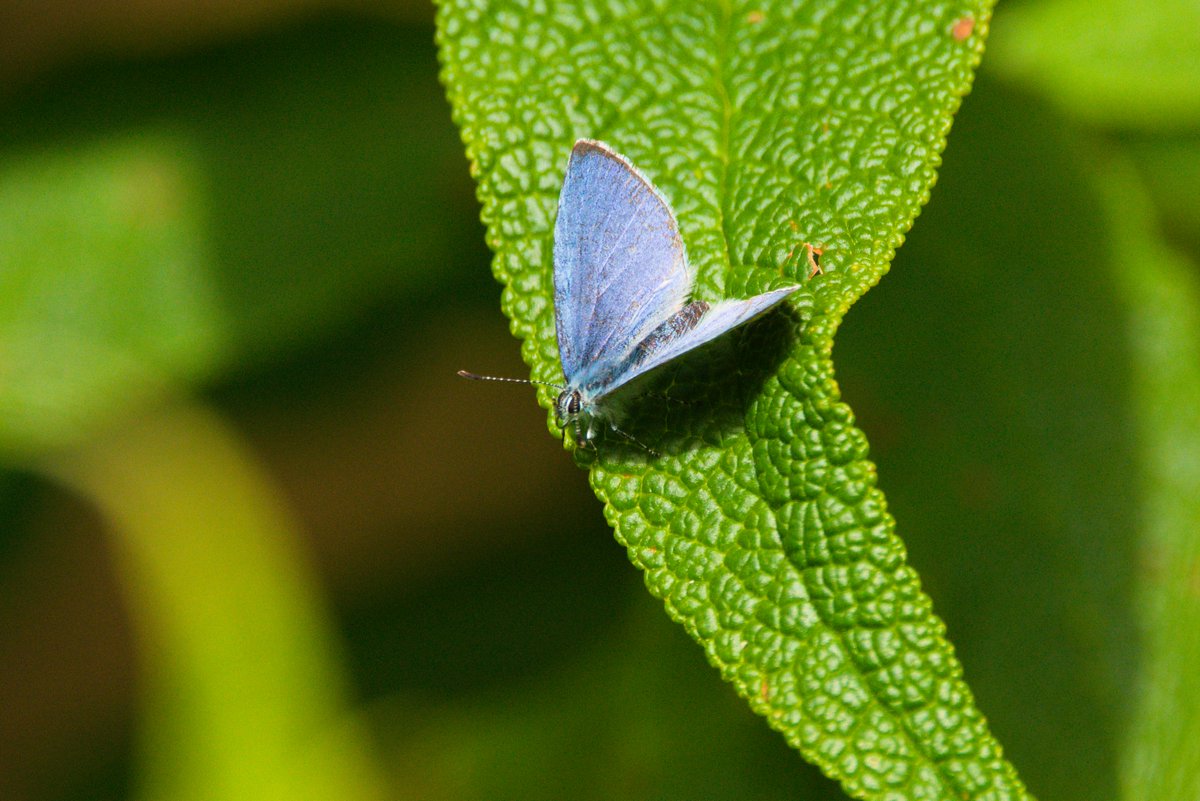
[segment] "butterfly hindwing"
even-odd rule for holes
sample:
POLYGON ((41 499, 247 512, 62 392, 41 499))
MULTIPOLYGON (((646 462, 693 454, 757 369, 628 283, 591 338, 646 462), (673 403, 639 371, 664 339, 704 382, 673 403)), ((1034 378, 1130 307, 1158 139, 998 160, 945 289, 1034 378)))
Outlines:
MULTIPOLYGON (((800 287, 791 286, 764 293, 748 299, 726 300, 711 305, 689 325, 664 337, 655 330, 647 342, 640 342, 635 351, 635 357, 617 379, 609 385, 606 392, 611 392, 625 384, 757 317, 775 306, 800 287)), ((699 304, 690 304, 680 313, 681 317, 699 304)))
POLYGON ((564 375, 569 386, 599 380, 629 380, 618 373, 635 345, 684 305, 692 281, 677 223, 666 201, 628 161, 598 141, 579 140, 571 152, 558 209, 554 238, 554 268, 556 331, 564 375))

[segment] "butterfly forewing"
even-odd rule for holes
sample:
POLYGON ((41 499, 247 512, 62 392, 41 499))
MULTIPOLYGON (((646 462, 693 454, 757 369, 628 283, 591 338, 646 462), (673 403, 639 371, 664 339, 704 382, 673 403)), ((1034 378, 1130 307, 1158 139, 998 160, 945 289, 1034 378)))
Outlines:
POLYGON ((615 375, 633 348, 660 323, 681 308, 692 286, 682 239, 670 207, 647 180, 622 157, 600 142, 581 140, 572 149, 560 198, 554 238, 554 267, 556 330, 564 374, 568 385, 618 377, 623 384, 628 378, 615 375))

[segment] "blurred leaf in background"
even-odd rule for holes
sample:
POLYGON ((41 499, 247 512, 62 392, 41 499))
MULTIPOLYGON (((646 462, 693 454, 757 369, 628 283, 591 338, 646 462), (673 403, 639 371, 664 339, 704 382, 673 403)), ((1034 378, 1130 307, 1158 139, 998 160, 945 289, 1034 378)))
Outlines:
MULTIPOLYGON (((260 798, 279 767, 308 791, 345 798, 845 798, 840 789, 803 763, 735 697, 647 594, 528 393, 456 385, 459 366, 519 376, 520 362, 497 305, 472 186, 437 78, 429 10, 308 18, 278 4, 211 6, 211 18, 162 3, 110 23, 49 2, 10 26, 0 130, 0 440, 9 470, 0 477, 0 798, 139 798, 153 792, 260 798), (46 480, 48 469, 85 490, 79 497, 46 480)), ((956 120, 937 186, 887 277, 848 314, 833 355, 909 548, 994 731, 1036 795, 1063 798, 1198 798, 1200 487, 1200 337, 1195 266, 1200 259, 1200 138, 1186 74, 1196 68, 1188 4, 1133 5, 1000 4, 978 85, 956 120)))
MULTIPOLYGON (((438 87, 429 30, 374 21, 325 20, 156 61, 100 61, 45 76, 9 93, 0 122, 0 354, 0 446, 10 463, 60 478, 101 511, 139 655, 139 764, 128 779, 138 795, 154 797, 378 797, 377 769, 348 703, 350 691, 325 594, 272 483, 232 428, 192 406, 196 391, 223 385, 230 404, 315 404, 333 366, 354 359, 361 374, 381 344, 433 331, 437 318, 413 315, 434 296, 472 298, 449 277, 477 275, 476 297, 491 285, 476 264, 483 253, 471 190, 438 87)), ((84 680, 91 663, 73 640, 59 654, 44 643, 62 639, 42 606, 5 592, 4 701, 0 777, 4 797, 70 797, 107 792, 87 785, 89 772, 107 774, 127 741, 109 708, 90 719, 45 715, 79 687, 127 688, 121 676, 84 680), (59 683, 38 687, 36 656, 60 665, 59 683), (60 756, 44 738, 71 731, 60 756), (60 768, 64 761, 81 765, 78 775, 60 768)), ((58 586, 38 586, 34 595, 86 616, 92 607, 76 595, 79 566, 47 567, 60 551, 47 538, 79 540, 87 522, 39 511, 47 504, 77 505, 15 475, 7 481, 6 509, 27 531, 5 526, 6 575, 59 574, 58 586)), ((409 493, 358 515, 382 529, 397 524, 394 503, 433 498, 400 474, 409 493)), ((316 440, 303 426, 280 433, 283 448, 316 440)), ((86 645, 96 649, 128 647, 110 621, 109 640, 86 645)), ((323 474, 349 480, 347 466, 325 462, 323 474)), ((117 599, 101 586, 91 588, 110 608, 117 599)), ((408 355, 429 354, 436 342, 420 342, 408 355)))
POLYGON ((463 235, 472 200, 428 65, 429 45, 420 32, 342 25, 322 26, 172 63, 101 65, 40 91, 10 99, 1 127, 5 170, 0 225, 5 260, 2 405, 8 450, 50 428, 28 445, 45 448, 72 431, 63 416, 93 425, 108 406, 128 404, 129 381, 190 385, 224 375, 328 334, 330 326, 360 317, 389 299, 415 300, 464 270, 479 249, 477 238, 463 235))

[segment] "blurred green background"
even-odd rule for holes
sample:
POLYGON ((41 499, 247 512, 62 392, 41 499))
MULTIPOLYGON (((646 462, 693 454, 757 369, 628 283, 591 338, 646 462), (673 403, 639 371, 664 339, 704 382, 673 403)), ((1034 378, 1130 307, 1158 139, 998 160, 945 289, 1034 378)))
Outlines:
MULTIPOLYGON (((431 9, 423 5, 58 2, 0 5, 0 571, 0 798, 674 799, 843 797, 749 712, 647 594, 528 390, 466 384, 453 375, 459 367, 514 377, 525 372, 501 314, 467 164, 438 82, 431 9)), ((1093 178, 1116 171, 1141 188, 1145 217, 1183 265, 1200 262, 1200 121, 1191 107, 1138 123, 1059 103, 1013 46, 986 64, 952 131, 939 184, 887 277, 848 314, 835 354, 843 390, 869 438, 893 512, 993 729, 1033 791, 1045 799, 1119 797, 1141 649, 1136 579, 1148 569, 1128 315, 1116 277, 1125 252, 1093 178)), ((991 38, 1001 52, 1007 24, 1002 8, 991 38)), ((1013 40, 1032 23, 1015 17, 1013 40)))

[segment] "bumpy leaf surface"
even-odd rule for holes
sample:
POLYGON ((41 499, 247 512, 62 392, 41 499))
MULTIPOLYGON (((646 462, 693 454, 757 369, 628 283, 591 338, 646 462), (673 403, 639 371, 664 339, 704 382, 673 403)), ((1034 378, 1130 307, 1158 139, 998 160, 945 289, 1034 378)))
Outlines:
POLYGON ((505 308, 536 380, 560 381, 551 302, 551 234, 566 155, 576 137, 601 138, 633 160, 673 203, 698 278, 695 296, 707 300, 744 296, 808 277, 804 242, 824 248, 823 267, 786 309, 669 370, 658 388, 669 397, 645 396, 630 411, 625 428, 663 456, 652 456, 613 437, 600 443, 598 455, 580 454, 612 525, 647 583, 743 697, 810 760, 859 798, 1023 798, 1026 792, 975 707, 953 653, 897 538, 861 434, 834 381, 830 355, 834 332, 849 305, 879 278, 928 194, 948 128, 980 55, 990 5, 984 2, 702 3, 527 3, 447 0, 438 17, 443 74, 477 180, 505 308))

